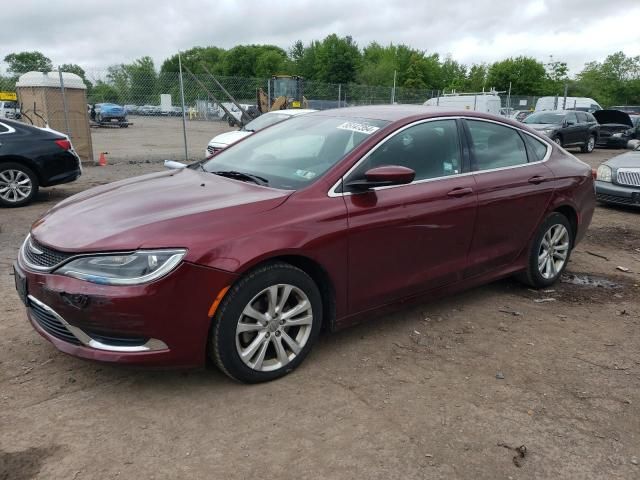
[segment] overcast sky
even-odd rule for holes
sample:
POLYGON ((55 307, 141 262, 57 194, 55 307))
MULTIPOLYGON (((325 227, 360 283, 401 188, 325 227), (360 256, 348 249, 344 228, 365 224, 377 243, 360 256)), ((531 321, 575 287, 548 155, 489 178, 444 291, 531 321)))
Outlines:
POLYGON ((509 56, 528 55, 547 63, 551 54, 555 60, 568 62, 572 73, 577 73, 587 61, 604 59, 608 54, 621 50, 628 55, 640 55, 640 0, 416 0, 410 1, 396 0, 219 0, 206 2, 201 0, 20 0, 11 3, 10 13, 4 15, 0 35, 0 60, 8 53, 26 50, 39 50, 52 59, 54 64, 77 63, 88 71, 103 69, 110 64, 125 63, 149 54, 159 67, 163 60, 174 53, 195 46, 213 45, 226 48, 239 44, 270 43, 288 49, 298 38, 306 42, 331 34, 351 35, 361 47, 374 40, 382 44, 405 43, 418 49, 450 56, 466 64, 495 61, 509 56))

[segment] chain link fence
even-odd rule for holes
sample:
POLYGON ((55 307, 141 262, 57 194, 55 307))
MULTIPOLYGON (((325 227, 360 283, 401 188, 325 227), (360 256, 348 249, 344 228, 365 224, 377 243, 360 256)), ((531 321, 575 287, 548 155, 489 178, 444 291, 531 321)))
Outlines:
MULTIPOLYGON (((87 72, 85 76, 86 111, 76 112, 79 102, 75 102, 73 120, 63 104, 65 88, 63 84, 52 85, 47 94, 56 99, 33 104, 18 99, 24 121, 40 125, 47 124, 69 135, 74 143, 83 142, 83 161, 97 160, 103 152, 111 161, 139 162, 172 159, 193 161, 204 157, 208 142, 215 136, 235 128, 242 116, 237 104, 252 115, 257 115, 257 93, 260 88, 267 94, 270 87, 268 78, 246 78, 193 74, 189 71, 164 73, 111 69, 107 71, 87 72), (88 140, 80 139, 77 125, 82 120, 91 126, 88 140), (117 106, 121 114, 113 114, 117 106)), ((352 84, 335 84, 312 81, 303 81, 303 92, 310 108, 321 110, 348 106, 390 104, 422 104, 429 99, 443 95, 440 90, 352 84)), ((517 110, 534 110, 538 96, 512 96, 500 93, 502 113, 508 116, 517 110)), ((16 84, 4 78, 1 90, 13 90, 16 84)), ((59 72, 49 72, 53 82, 59 72)))

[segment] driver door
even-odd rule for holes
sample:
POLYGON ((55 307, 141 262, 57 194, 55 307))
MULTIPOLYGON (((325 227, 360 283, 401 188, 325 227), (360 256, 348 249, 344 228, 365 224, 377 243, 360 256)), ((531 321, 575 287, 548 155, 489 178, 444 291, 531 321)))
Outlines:
POLYGON ((368 154, 345 180, 344 196, 348 211, 349 291, 349 309, 351 313, 359 312, 460 280, 467 265, 467 256, 474 228, 477 204, 473 175, 461 175, 465 171, 457 120, 421 121, 408 127, 383 141, 368 154), (385 165, 400 165, 413 169, 417 175, 411 184, 376 188, 364 192, 348 191, 349 180, 361 179, 368 169, 385 165))

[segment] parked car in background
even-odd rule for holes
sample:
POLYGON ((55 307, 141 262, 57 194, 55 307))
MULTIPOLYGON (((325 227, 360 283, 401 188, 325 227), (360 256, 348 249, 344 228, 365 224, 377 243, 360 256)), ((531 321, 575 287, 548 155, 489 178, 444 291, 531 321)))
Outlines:
POLYGON ((599 125, 593 115, 587 112, 558 110, 556 111, 545 111, 535 112, 525 118, 523 123, 532 128, 546 135, 557 144, 564 147, 579 147, 583 153, 588 153, 592 152, 599 138, 599 125))
POLYGON ((36 195, 40 187, 46 187, 74 181, 80 176, 82 171, 80 160, 67 136, 62 133, 46 128, 39 128, 3 118, 0 122, 0 207, 19 207, 28 204, 36 195))
POLYGON ((423 103, 427 106, 436 106, 449 108, 453 110, 464 110, 488 113, 496 115, 500 115, 501 111, 501 100, 498 95, 489 92, 478 94, 448 94, 438 97, 431 98, 423 103))
POLYGON ((96 121, 99 123, 113 123, 118 124, 124 128, 128 127, 127 117, 127 113, 124 107, 113 103, 99 103, 95 105, 96 115, 96 121))
POLYGON ((208 144, 205 151, 205 156, 208 156, 221 150, 245 137, 250 135, 269 126, 296 116, 302 115, 316 111, 311 109, 288 109, 286 110, 279 110, 265 113, 256 118, 238 130, 224 133, 212 138, 208 144))
POLYGON ((632 105, 628 106, 613 106, 609 107, 609 109, 614 110, 619 110, 624 112, 630 114, 640 115, 640 105, 632 105))
POLYGON ((640 144, 637 144, 634 150, 625 153, 614 157, 608 160, 599 166, 597 170, 596 191, 597 200, 604 203, 634 206, 640 207, 640 144))
POLYGON ((545 97, 541 97, 536 101, 535 111, 558 110, 573 110, 590 112, 591 113, 602 108, 594 99, 586 97, 566 97, 560 96, 547 96, 545 97))
POLYGON ((0 119, 4 118, 13 119, 21 119, 21 112, 18 103, 15 101, 0 101, 0 119))
POLYGON ((526 118, 534 112, 530 110, 516 110, 514 111, 513 111, 510 117, 511 118, 517 121, 521 122, 526 118))
POLYGON ((203 365, 209 357, 226 375, 243 382, 268 381, 290 373, 307 357, 323 326, 331 331, 370 318, 374 313, 417 297, 445 295, 514 274, 534 288, 547 288, 560 278, 572 251, 586 233, 594 211, 595 195, 591 168, 528 127, 496 116, 466 111, 445 112, 420 106, 389 105, 338 109, 301 115, 263 130, 205 160, 182 169, 165 171, 95 187, 64 200, 34 223, 15 264, 15 283, 33 327, 62 351, 79 357, 125 364, 189 366, 203 365))
POLYGON ((606 110, 600 110, 593 113, 600 126, 597 145, 605 147, 626 148, 630 140, 636 139, 640 139, 640 115, 630 115, 624 111, 608 109, 606 110))

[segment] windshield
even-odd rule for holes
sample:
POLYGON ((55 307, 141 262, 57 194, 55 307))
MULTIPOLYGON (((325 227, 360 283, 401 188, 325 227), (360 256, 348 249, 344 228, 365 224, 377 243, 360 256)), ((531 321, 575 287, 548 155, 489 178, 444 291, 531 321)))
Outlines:
POLYGON ((640 123, 640 116, 630 115, 630 118, 634 127, 638 127, 640 123))
POLYGON ((208 172, 221 174, 233 172, 235 178, 240 179, 239 174, 245 174, 262 179, 270 187, 289 190, 295 190, 303 188, 317 180, 330 168, 368 137, 390 122, 379 120, 337 117, 329 117, 322 115, 304 115, 273 126, 225 149, 203 164, 202 168, 208 172))
POLYGON ((256 132, 269 126, 290 118, 291 114, 276 112, 271 112, 260 116, 248 123, 244 126, 243 130, 247 131, 256 132))
POLYGON ((561 124, 566 114, 555 112, 536 112, 526 117, 523 123, 528 124, 561 124))

